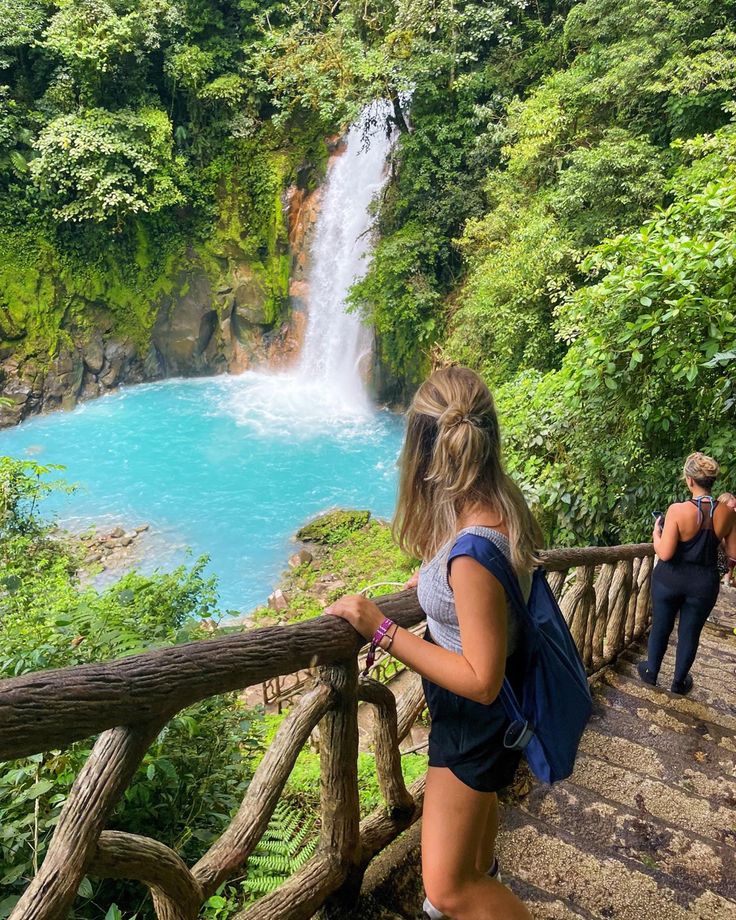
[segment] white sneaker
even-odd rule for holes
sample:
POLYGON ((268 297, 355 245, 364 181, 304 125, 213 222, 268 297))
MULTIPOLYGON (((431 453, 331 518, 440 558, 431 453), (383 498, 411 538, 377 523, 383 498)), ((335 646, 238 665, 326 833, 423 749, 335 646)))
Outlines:
MULTIPOLYGON (((438 909, 433 906, 427 897, 423 903, 423 913, 431 920, 448 920, 448 918, 438 909)), ((489 877, 501 882, 500 865, 496 856, 492 865, 486 873, 489 877)))

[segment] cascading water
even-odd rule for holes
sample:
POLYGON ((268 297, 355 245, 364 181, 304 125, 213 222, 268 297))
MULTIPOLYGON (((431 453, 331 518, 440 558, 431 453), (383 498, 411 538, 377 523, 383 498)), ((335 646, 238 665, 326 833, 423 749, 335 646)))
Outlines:
POLYGON ((352 284, 364 275, 368 265, 369 237, 371 222, 370 205, 385 182, 386 161, 393 139, 383 126, 387 123, 388 105, 380 104, 378 114, 368 109, 347 134, 345 151, 333 163, 329 174, 312 247, 312 268, 309 280, 309 320, 298 375, 301 379, 321 385, 334 397, 338 397, 346 407, 364 408, 366 397, 361 362, 369 354, 371 342, 370 334, 357 315, 345 311, 345 299, 352 284), (365 147, 368 119, 378 124, 368 136, 369 146, 365 147))
POLYGON ((331 162, 312 250, 308 327, 300 364, 287 373, 248 371, 240 375, 166 381, 126 388, 68 411, 37 417, 0 434, 0 453, 66 466, 65 479, 81 487, 73 495, 51 498, 62 524, 73 530, 121 524, 129 528, 144 521, 152 525, 132 562, 144 571, 188 561, 185 548, 211 557, 210 570, 218 575, 221 605, 244 611, 266 600, 291 550, 290 537, 306 519, 332 506, 369 508, 379 515, 389 515, 394 507, 395 463, 401 440, 401 422, 395 415, 370 407, 360 367, 370 348, 370 335, 356 315, 346 314, 343 303, 350 284, 366 270, 369 248, 370 202, 382 185, 390 142, 379 118, 366 149, 361 142, 366 116, 348 134, 346 149, 331 162))
POLYGON ((373 410, 366 390, 365 365, 371 350, 371 334, 358 315, 346 311, 345 302, 350 286, 367 272, 370 254, 371 204, 386 180, 386 159, 394 139, 386 127, 391 106, 385 102, 377 102, 366 109, 346 135, 344 151, 332 159, 311 247, 311 267, 308 279, 308 313, 306 333, 299 363, 293 370, 278 373, 251 371, 228 380, 229 396, 221 408, 235 416, 240 423, 261 431, 281 431, 298 436, 336 425, 345 432, 355 422, 361 429, 373 410))

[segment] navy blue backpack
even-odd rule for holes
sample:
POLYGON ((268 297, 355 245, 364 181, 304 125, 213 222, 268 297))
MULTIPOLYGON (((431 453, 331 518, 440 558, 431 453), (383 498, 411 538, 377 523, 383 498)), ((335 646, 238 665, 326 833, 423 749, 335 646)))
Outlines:
POLYGON ((522 695, 520 700, 506 678, 499 697, 511 722, 505 738, 506 747, 523 751, 533 773, 543 783, 552 783, 566 778, 572 774, 580 740, 592 710, 592 701, 584 666, 566 623, 542 569, 535 569, 528 603, 524 600, 517 576, 504 554, 487 538, 472 534, 462 534, 453 547, 449 559, 464 555, 474 558, 492 573, 505 589, 507 598, 518 618, 520 634, 524 636, 526 664, 522 695))

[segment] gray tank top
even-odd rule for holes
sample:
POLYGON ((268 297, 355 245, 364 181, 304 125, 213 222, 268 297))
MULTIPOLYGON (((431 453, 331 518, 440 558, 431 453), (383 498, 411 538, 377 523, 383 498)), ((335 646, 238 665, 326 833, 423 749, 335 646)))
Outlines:
MULTIPOLYGON (((430 634, 435 643, 454 652, 462 654, 462 646, 453 593, 448 580, 448 555, 460 535, 468 533, 485 537, 501 550, 510 562, 511 558, 510 542, 506 536, 493 528, 478 525, 474 525, 462 529, 442 546, 433 558, 423 564, 420 568, 417 592, 419 602, 426 615, 430 634)), ((512 654, 517 645, 518 625, 517 619, 511 607, 507 605, 508 618, 507 631, 507 656, 512 654)), ((531 588, 531 574, 519 578, 523 596, 528 599, 531 588)))

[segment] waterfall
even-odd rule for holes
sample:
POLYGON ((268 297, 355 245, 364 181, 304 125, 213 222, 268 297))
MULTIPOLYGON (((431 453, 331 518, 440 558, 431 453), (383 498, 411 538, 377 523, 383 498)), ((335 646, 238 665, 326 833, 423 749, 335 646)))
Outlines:
POLYGON ((367 107, 346 135, 344 151, 331 159, 311 247, 308 277, 307 324, 299 365, 288 371, 249 370, 238 376, 219 378, 223 396, 213 411, 224 412, 263 437, 314 437, 330 426, 335 436, 369 433, 373 411, 364 380, 365 361, 370 354, 372 335, 359 316, 345 311, 345 298, 352 284, 366 273, 370 252, 371 204, 386 180, 386 159, 394 139, 386 133, 390 104, 382 101, 367 107))
POLYGON ((345 300, 351 285, 366 273, 370 248, 371 204, 386 179, 386 161, 393 139, 386 131, 389 104, 382 102, 366 109, 347 134, 345 151, 331 162, 311 249, 311 267, 308 279, 308 321, 298 375, 307 383, 325 388, 347 408, 363 409, 367 402, 362 366, 371 349, 371 335, 357 315, 345 312, 345 300))

